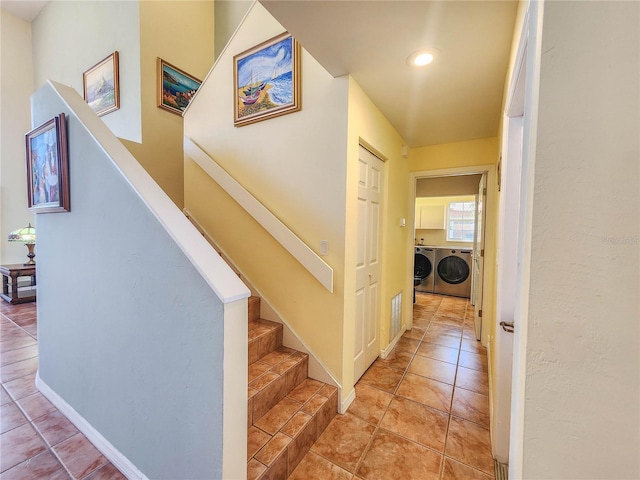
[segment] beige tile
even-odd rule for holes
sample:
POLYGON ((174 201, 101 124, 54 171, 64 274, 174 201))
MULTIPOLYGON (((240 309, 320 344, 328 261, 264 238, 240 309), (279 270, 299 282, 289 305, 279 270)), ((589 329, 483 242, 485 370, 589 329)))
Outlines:
POLYGON ((380 365, 398 369, 404 371, 407 367, 413 357, 412 353, 401 351, 394 349, 387 357, 386 359, 379 358, 375 361, 380 365))
POLYGON ((307 378, 298 386, 290 392, 288 393, 288 397, 301 403, 305 403, 315 394, 323 387, 323 383, 310 378, 307 378))
POLYGON ((72 475, 76 478, 82 478, 108 463, 107 459, 86 439, 83 434, 79 433, 53 447, 55 452, 72 475))
POLYGON ((288 465, 288 461, 286 449, 279 454, 267 468, 267 469, 260 479, 261 480, 279 480, 287 478, 288 473, 287 469, 288 465))
POLYGON ((281 433, 278 433, 272 437, 262 449, 258 453, 254 455, 255 459, 259 461, 268 467, 275 463, 285 450, 291 441, 291 438, 281 433))
POLYGON ((304 427, 312 421, 313 417, 306 413, 299 411, 282 427, 281 432, 288 436, 293 438, 301 432, 304 427))
POLYGON ((471 352, 465 351, 461 351, 459 361, 459 365, 463 367, 481 371, 487 372, 487 360, 486 353, 482 354, 476 354, 471 352))
POLYGON ((347 411, 372 424, 378 424, 382 418, 394 395, 363 383, 358 383, 355 387, 356 398, 347 411))
POLYGON ((449 413, 453 390, 452 386, 432 379, 409 373, 407 373, 399 387, 396 394, 448 413, 449 413))
POLYGON ((315 453, 320 455, 348 471, 353 473, 359 461, 375 430, 374 426, 355 416, 349 413, 335 417, 324 432, 318 439, 311 449, 315 453))
POLYGON ((433 321, 431 325, 428 330, 428 333, 435 335, 447 335, 455 337, 460 338, 462 334, 462 326, 456 326, 441 322, 433 321))
POLYGON ((488 395, 488 373, 459 366, 456 378, 456 387, 467 389, 484 395, 488 395))
POLYGON ((38 367, 38 357, 28 359, 24 360, 0 367, 0 379, 3 384, 30 374, 35 374, 38 367))
POLYGON ((254 420, 254 425, 269 434, 273 435, 289 421, 302 406, 302 404, 294 400, 288 398, 284 398, 257 421, 254 420))
POLYGON ((26 414, 28 418, 32 421, 56 410, 56 407, 39 392, 17 400, 17 402, 26 414))
MULTIPOLYGON (((463 337, 462 341, 461 350, 478 354, 486 355, 486 348, 482 346, 481 342, 474 338, 470 339, 463 337)), ((475 338, 475 333, 474 336, 475 338)))
POLYGON ((445 461, 443 471, 442 480, 490 480, 494 476, 490 476, 480 471, 460 463, 445 456, 445 461))
POLYGON ((490 436, 489 429, 463 419, 455 417, 451 417, 449 429, 446 442, 445 455, 490 475, 493 470, 493 459, 491 453, 490 436))
POLYGON ((397 345, 393 348, 398 351, 402 351, 414 354, 418 347, 421 341, 411 338, 401 337, 396 344, 397 345))
POLYGON ((38 356, 38 347, 36 343, 32 345, 26 346, 5 352, 3 352, 0 358, 0 365, 2 366, 11 364, 16 362, 25 360, 33 358, 38 356))
POLYGON ((256 480, 265 472, 267 468, 265 465, 254 459, 252 459, 248 462, 247 471, 247 480, 256 480))
POLYGON ((51 446, 54 446, 79 432, 77 428, 60 412, 57 409, 37 419, 33 422, 36 428, 44 438, 47 443, 51 446))
POLYGON ((306 423, 297 433, 291 442, 287 450, 287 471, 291 472, 296 468, 318 437, 317 434, 317 430, 316 421, 313 419, 306 423))
POLYGON ((488 396, 483 395, 467 390, 459 388, 455 388, 451 412, 451 414, 482 425, 489 428, 489 400, 488 396))
POLYGON ((386 391, 393 394, 404 374, 403 371, 393 368, 384 366, 375 362, 365 373, 360 379, 360 383, 364 383, 369 385, 386 391))
POLYGON ((457 365, 459 350, 456 348, 452 348, 440 345, 422 342, 416 353, 418 355, 427 357, 457 365))
POLYGON ((248 382, 252 382, 266 372, 270 370, 272 366, 268 364, 258 361, 255 362, 248 366, 248 382))
POLYGON ((382 428, 431 448, 440 452, 444 452, 446 434, 449 416, 445 413, 397 395, 391 403, 380 425, 382 428))
POLYGON ((288 480, 351 480, 352 474, 318 455, 312 452, 308 452, 290 476, 288 480))
POLYGON ((415 325, 414 325, 412 329, 407 331, 403 334, 402 338, 415 339, 420 341, 424 335, 426 331, 424 328, 421 328, 415 325))
POLYGON ((0 406, 11 402, 12 400, 10 396, 2 386, 0 386, 0 406))
POLYGON ((406 479, 439 480, 442 456, 418 444, 381 429, 377 431, 371 446, 357 471, 358 476, 366 480, 391 480, 406 479))
POLYGON ((461 340, 461 337, 435 333, 435 332, 428 331, 423 338, 423 342, 425 342, 440 345, 451 348, 459 349, 461 340))
POLYGON ((248 429, 247 436, 247 458, 250 459, 268 443, 272 436, 254 426, 253 426, 248 429))
POLYGON ((35 385, 35 372, 6 383, 3 385, 12 398, 16 400, 23 398, 38 392, 38 391, 35 385))
POLYGON ((408 371, 409 372, 436 380, 453 385, 455 379, 456 369, 455 365, 430 358, 416 355, 410 365, 408 371))
POLYGON ((89 476, 84 478, 83 480, 127 480, 126 478, 113 464, 109 463, 99 469, 89 476))
POLYGON ((28 422, 27 418, 23 414, 16 404, 13 402, 3 405, 0 409, 0 434, 4 433, 28 422))
MULTIPOLYGON (((7 471, 3 472, 1 476, 2 480, 28 480, 32 479, 61 480, 68 480, 69 476, 66 471, 54 456, 48 450, 43 452, 19 464, 7 471)), ((116 479, 116 476, 110 478, 116 479)), ((124 479, 123 475, 121 478, 124 479)))
POLYGON ((0 435, 0 471, 7 470, 40 453, 46 450, 46 446, 30 424, 27 423, 6 432, 0 435))

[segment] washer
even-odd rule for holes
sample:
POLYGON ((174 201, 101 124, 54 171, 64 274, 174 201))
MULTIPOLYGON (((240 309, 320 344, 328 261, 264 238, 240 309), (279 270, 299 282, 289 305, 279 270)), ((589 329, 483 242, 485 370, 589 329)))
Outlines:
POLYGON ((415 291, 433 293, 434 291, 434 281, 435 277, 434 273, 435 269, 435 258, 436 252, 434 247, 419 246, 415 246, 414 259, 414 283, 418 283, 415 288, 415 291))
POLYGON ((469 298, 471 289, 472 249, 461 249, 456 247, 436 248, 434 293, 469 298))

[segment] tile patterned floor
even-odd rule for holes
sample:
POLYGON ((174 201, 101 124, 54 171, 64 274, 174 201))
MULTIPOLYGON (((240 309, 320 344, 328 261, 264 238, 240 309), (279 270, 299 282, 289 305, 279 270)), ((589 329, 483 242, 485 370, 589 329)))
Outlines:
POLYGON ((473 308, 466 299, 418 293, 414 311, 414 329, 405 333, 387 359, 377 359, 356 385, 356 399, 345 414, 336 416, 289 478, 293 480, 394 480, 401 479, 422 480, 488 480, 494 477, 490 443, 487 360, 486 350, 475 338, 473 323, 473 308))
POLYGON ((68 479, 87 480, 124 480, 125 478, 37 389, 34 384, 38 363, 36 303, 12 305, 0 300, 0 480, 33 480, 37 479, 58 480, 68 479))

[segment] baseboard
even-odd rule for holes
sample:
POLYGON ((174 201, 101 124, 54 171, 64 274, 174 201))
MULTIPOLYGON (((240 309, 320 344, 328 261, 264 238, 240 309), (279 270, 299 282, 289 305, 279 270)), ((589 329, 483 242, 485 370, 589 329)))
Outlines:
POLYGON ((346 398, 342 400, 339 406, 339 413, 342 414, 346 413, 349 407, 353 402, 355 400, 356 396, 355 387, 346 398))
POLYGON ((386 359, 396 345, 399 340, 407 329, 405 324, 403 325, 400 330, 398 334, 396 336, 389 344, 386 348, 381 351, 380 356, 382 359, 386 359))
POLYGON ((84 434, 91 443, 129 480, 149 480, 127 457, 118 450, 106 439, 83 417, 50 387, 41 378, 38 371, 36 375, 35 384, 38 389, 62 414, 66 416, 79 431, 84 434))
POLYGON ((495 480, 508 480, 508 474, 509 468, 508 463, 503 463, 494 458, 494 468, 495 480))

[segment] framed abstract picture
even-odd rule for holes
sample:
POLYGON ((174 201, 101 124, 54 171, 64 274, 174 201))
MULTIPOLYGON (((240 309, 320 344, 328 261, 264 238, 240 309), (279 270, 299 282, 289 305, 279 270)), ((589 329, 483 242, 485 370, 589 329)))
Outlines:
POLYGON ((300 48, 297 42, 289 33, 286 32, 234 56, 234 126, 241 126, 301 110, 300 48))
POLYGON ((62 113, 24 135, 26 142, 26 153, 28 206, 34 213, 42 213, 70 211, 69 162, 67 152, 67 141, 65 115, 62 113))
POLYGON ((116 51, 111 54, 83 73, 83 83, 84 99, 94 111, 100 116, 107 114, 120 108, 119 71, 119 59, 118 52, 116 51))
POLYGON ((158 57, 157 62, 158 77, 157 94, 158 107, 162 108, 176 114, 181 115, 184 111, 199 88, 202 82, 189 74, 159 58, 158 57))

